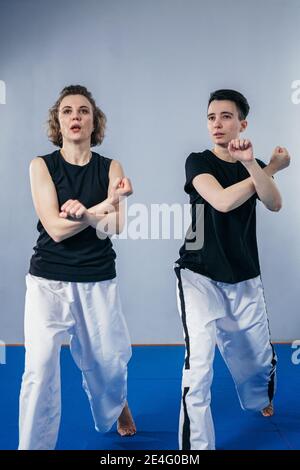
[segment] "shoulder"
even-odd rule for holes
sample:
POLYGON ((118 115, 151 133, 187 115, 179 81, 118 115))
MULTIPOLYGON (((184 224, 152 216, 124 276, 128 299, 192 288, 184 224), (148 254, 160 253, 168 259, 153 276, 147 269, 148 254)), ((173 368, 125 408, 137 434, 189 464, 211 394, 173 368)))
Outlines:
POLYGON ((209 166, 212 164, 211 160, 210 151, 206 150, 202 152, 193 152, 187 157, 185 165, 186 171, 190 168, 200 167, 200 168, 204 166, 209 166))
POLYGON ((122 177, 124 176, 124 172, 121 163, 117 160, 111 160, 110 170, 109 172, 110 176, 118 176, 122 177))
POLYGON ((109 175, 110 179, 113 176, 114 178, 119 176, 123 177, 124 175, 123 169, 121 164, 118 160, 111 158, 105 157, 97 153, 94 153, 95 156, 99 165, 103 165, 109 175))
POLYGON ((58 151, 55 151, 50 154, 39 156, 37 156, 31 160, 30 164, 30 168, 33 169, 38 169, 47 167, 52 166, 56 163, 58 151))
POLYGON ((210 158, 210 152, 209 150, 205 150, 202 152, 194 152, 190 153, 186 160, 186 162, 195 161, 199 161, 203 160, 208 161, 210 158))
POLYGON ((98 153, 94 152, 93 153, 93 154, 95 157, 96 162, 100 165, 103 165, 107 170, 108 171, 110 169, 111 165, 114 160, 112 158, 106 157, 98 153))
POLYGON ((118 170, 122 169, 122 165, 121 164, 118 160, 112 159, 111 162, 111 169, 116 170, 118 170))
POLYGON ((186 161, 185 167, 186 177, 186 181, 184 189, 187 193, 191 193, 194 189, 192 183, 194 178, 199 175, 206 173, 214 175, 215 173, 211 160, 210 151, 206 150, 203 152, 194 152, 189 155, 186 161))
POLYGON ((43 174, 48 173, 52 174, 57 166, 58 162, 58 152, 57 150, 47 155, 40 155, 32 159, 30 163, 29 168, 30 174, 43 174))

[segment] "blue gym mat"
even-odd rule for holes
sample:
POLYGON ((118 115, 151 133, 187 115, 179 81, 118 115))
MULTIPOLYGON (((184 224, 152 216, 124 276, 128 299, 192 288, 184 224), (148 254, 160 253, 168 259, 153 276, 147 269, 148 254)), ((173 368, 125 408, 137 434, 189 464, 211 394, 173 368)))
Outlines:
MULTIPOLYGON (((71 357, 68 347, 63 347, 61 355, 62 373, 62 417, 57 449, 80 450, 92 449, 99 450, 168 450, 177 449, 177 431, 180 396, 181 369, 183 362, 184 350, 183 346, 135 346, 129 366, 128 399, 138 430, 134 437, 120 438, 114 429, 105 435, 97 433, 94 428, 87 398, 81 386, 81 375, 71 357)), ((217 449, 284 450, 300 449, 300 365, 293 364, 291 360, 293 350, 289 344, 274 345, 278 356, 278 387, 275 399, 275 415, 271 418, 264 418, 260 414, 241 410, 232 380, 217 350, 214 367, 215 371, 212 392, 212 411, 215 424, 217 449)), ((18 399, 24 364, 24 348, 20 346, 11 346, 6 348, 6 365, 0 365, 0 421, 0 450, 16 449, 18 440, 18 399)))

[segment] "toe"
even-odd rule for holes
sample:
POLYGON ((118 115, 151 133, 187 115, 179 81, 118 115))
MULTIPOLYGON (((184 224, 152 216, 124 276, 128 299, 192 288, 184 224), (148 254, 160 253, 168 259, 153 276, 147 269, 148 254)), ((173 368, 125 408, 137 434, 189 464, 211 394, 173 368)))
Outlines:
POLYGON ((273 416, 274 412, 273 405, 271 402, 267 407, 264 408, 261 412, 264 417, 269 417, 273 416))

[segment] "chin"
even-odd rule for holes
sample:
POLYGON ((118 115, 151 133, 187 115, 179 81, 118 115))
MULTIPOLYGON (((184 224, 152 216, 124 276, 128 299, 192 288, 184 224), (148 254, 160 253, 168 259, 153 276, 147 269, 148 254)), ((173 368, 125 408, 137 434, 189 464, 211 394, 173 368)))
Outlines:
POLYGON ((214 141, 214 144, 217 145, 224 147, 227 147, 229 142, 219 139, 218 139, 214 141))
POLYGON ((78 143, 84 140, 83 137, 78 135, 79 136, 73 136, 69 139, 73 142, 76 143, 78 143))

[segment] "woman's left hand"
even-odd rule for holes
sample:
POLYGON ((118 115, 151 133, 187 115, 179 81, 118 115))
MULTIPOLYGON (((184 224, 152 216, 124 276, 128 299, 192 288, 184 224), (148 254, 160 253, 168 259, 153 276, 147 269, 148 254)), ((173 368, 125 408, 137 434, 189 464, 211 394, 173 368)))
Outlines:
POLYGON ((125 197, 126 197, 130 196, 133 192, 133 191, 130 179, 126 177, 117 177, 111 186, 108 193, 108 200, 109 204, 116 205, 118 205, 120 201, 121 200, 125 197))
POLYGON ((59 214, 60 217, 71 220, 76 220, 83 219, 87 212, 87 208, 79 201, 78 200, 68 199, 61 207, 61 211, 59 214))

